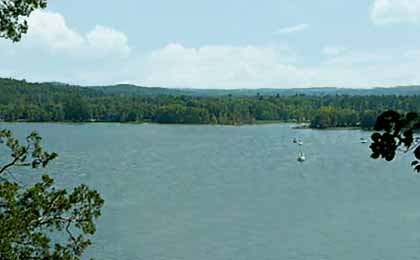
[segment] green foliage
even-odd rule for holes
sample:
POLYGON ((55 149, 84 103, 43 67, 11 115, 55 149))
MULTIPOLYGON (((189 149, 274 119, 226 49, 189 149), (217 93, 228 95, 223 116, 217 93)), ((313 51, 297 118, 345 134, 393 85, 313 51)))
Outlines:
POLYGON ((67 100, 63 105, 64 118, 65 120, 76 121, 80 121, 82 122, 88 120, 90 117, 90 111, 86 100, 81 97, 77 97, 67 100))
POLYGON ((181 89, 167 88, 147 87, 125 84, 118 84, 120 85, 102 86, 96 86, 92 88, 108 95, 131 96, 160 96, 164 95, 177 96, 181 96, 185 95, 199 97, 218 97, 222 96, 243 97, 247 96, 252 97, 259 96, 264 97, 277 95, 282 96, 307 95, 312 96, 329 96, 342 95, 363 96, 374 95, 378 96, 385 95, 418 95, 420 92, 420 86, 416 85, 410 86, 405 86, 381 88, 359 89, 337 88, 330 87, 320 88, 290 88, 272 89, 268 88, 260 89, 181 89))
POLYGON ((40 143, 42 139, 38 134, 34 132, 29 135, 26 139, 26 145, 21 145, 19 140, 15 139, 11 131, 7 130, 0 130, 0 144, 6 145, 10 151, 11 161, 0 168, 0 175, 12 167, 23 166, 31 166, 32 168, 45 167, 47 166, 48 162, 56 158, 58 154, 54 153, 50 153, 43 151, 40 143))
POLYGON ((420 118, 417 113, 411 112, 405 114, 390 110, 379 115, 374 128, 376 132, 372 136, 373 142, 371 146, 372 153, 371 157, 375 159, 381 158, 390 161, 394 159, 398 150, 401 149, 406 152, 413 152, 416 159, 412 162, 412 165, 417 172, 420 172, 420 139, 414 135, 417 133, 420 128, 420 118))
MULTIPOLYGON (((91 242, 88 237, 96 232, 95 220, 100 217, 102 207, 104 203, 98 192, 90 190, 87 186, 81 185, 68 194, 66 190, 55 188, 53 179, 47 175, 43 175, 39 182, 25 186, 17 182, 12 170, 27 168, 37 169, 47 167, 48 163, 56 158, 58 154, 45 152, 41 145, 42 138, 35 132, 31 133, 23 144, 13 136, 11 131, 5 130, 0 130, 0 145, 7 149, 0 149, 0 187, 0 260, 79 260, 91 242), (3 151, 9 151, 10 157, 4 156, 3 151)), ((0 104, 6 104, 7 109, 17 109, 23 117, 41 120, 50 117, 63 120, 67 116, 76 120, 86 120, 89 116, 84 99, 71 99, 66 102, 49 102, 40 110, 39 106, 43 101, 43 94, 32 95, 35 88, 29 91, 23 86, 16 88, 8 83, 14 82, 5 80, 7 84, 2 84, 2 88, 5 92, 0 97, 0 104), (21 107, 24 103, 28 103, 28 107, 21 107), (36 100, 35 102, 27 102, 27 99, 36 100)), ((19 41, 28 28, 26 18, 36 9, 45 8, 47 4, 46 0, 0 0, 0 38, 5 38, 14 41, 19 41)), ((6 118, 14 121, 20 117, 9 113, 6 118)), ((52 96, 47 98, 56 101, 64 96, 52 96)))
POLYGON ((9 149, 10 157, 0 157, 0 173, 0 259, 7 260, 33 259, 38 260, 79 260, 91 242, 88 237, 96 232, 95 220, 101 215, 101 209, 104 203, 98 192, 90 190, 86 185, 77 186, 70 194, 66 190, 55 188, 53 179, 47 175, 43 175, 39 182, 25 186, 15 180, 13 170, 28 168, 45 168, 51 160, 56 158, 57 154, 44 151, 41 145, 41 137, 35 132, 29 135, 23 145, 9 130, 0 130, 0 145, 9 149))
POLYGON ((169 95, 151 96, 125 95, 105 93, 97 89, 49 83, 30 83, 7 79, 0 79, 0 120, 13 121, 59 122, 63 121, 82 122, 146 122, 188 124, 227 124, 231 125, 252 123, 259 121, 309 122, 313 128, 349 127, 373 128, 377 116, 384 111, 391 109, 401 112, 420 111, 420 96, 398 96, 394 95, 380 96, 349 96, 345 95, 311 96, 299 95, 283 96, 279 95, 273 96, 217 96, 208 97, 169 95))
POLYGON ((28 29, 28 25, 26 19, 33 11, 37 9, 44 8, 48 5, 46 0, 2 0, 0 3, 0 38, 4 38, 9 39, 15 42, 19 41, 24 33, 26 33, 28 29))

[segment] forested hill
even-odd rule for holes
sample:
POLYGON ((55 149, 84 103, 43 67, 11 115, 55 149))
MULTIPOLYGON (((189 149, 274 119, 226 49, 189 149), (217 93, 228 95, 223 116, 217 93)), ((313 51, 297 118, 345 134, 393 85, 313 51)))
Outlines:
POLYGON ((124 84, 126 85, 101 86, 92 88, 108 95, 148 96, 169 95, 177 96, 186 95, 201 97, 232 96, 255 96, 259 95, 268 96, 283 95, 281 96, 302 95, 300 94, 307 95, 322 96, 329 95, 357 95, 361 96, 372 95, 399 95, 403 96, 410 95, 420 95, 420 86, 407 86, 383 88, 354 89, 350 88, 332 88, 328 87, 322 88, 297 88, 275 89, 264 88, 256 89, 197 89, 179 88, 175 89, 171 88, 159 88, 143 87, 124 84))
POLYGON ((418 87, 395 88, 396 93, 389 89, 378 89, 365 91, 359 90, 350 90, 365 94, 341 95, 341 89, 309 89, 305 92, 286 92, 298 90, 269 90, 265 89, 255 90, 188 90, 156 88, 143 88, 126 85, 107 87, 88 87, 72 86, 59 83, 31 83, 9 79, 0 79, 0 120, 11 121, 61 122, 65 121, 80 122, 146 122, 186 124, 238 124, 253 123, 261 121, 307 122, 314 128, 345 127, 359 127, 368 128, 372 127, 378 115, 384 111, 390 109, 402 112, 415 111, 420 113, 420 95, 416 95, 418 87), (369 95, 369 91, 375 91, 373 95, 369 95))
POLYGON ((163 88, 155 87, 144 87, 126 84, 119 84, 117 85, 103 86, 99 86, 89 87, 89 88, 99 92, 106 95, 132 96, 142 96, 146 97, 166 95, 168 96, 172 96, 191 95, 191 92, 185 91, 178 89, 163 88))
POLYGON ((371 95, 399 95, 403 96, 420 95, 420 86, 406 86, 383 88, 353 89, 354 88, 334 88, 330 87, 320 88, 296 88, 274 89, 267 88, 253 89, 199 89, 179 88, 145 87, 127 84, 123 84, 104 86, 97 86, 85 87, 65 84, 57 82, 31 83, 24 81, 0 78, 0 90, 5 93, 36 91, 43 89, 49 92, 62 93, 76 92, 85 95, 95 96, 102 95, 135 96, 142 96, 146 97, 167 95, 165 96, 191 96, 202 97, 233 96, 255 96, 259 95, 268 96, 283 95, 281 96, 302 95, 318 96, 333 95, 358 95, 362 96, 371 95))
POLYGON ((93 89, 70 85, 58 83, 30 83, 25 81, 10 79, 6 79, 0 78, 0 100, 2 104, 6 99, 11 98, 18 96, 26 96, 28 95, 34 97, 45 97, 67 95, 75 95, 94 96, 103 95, 103 94, 93 89))

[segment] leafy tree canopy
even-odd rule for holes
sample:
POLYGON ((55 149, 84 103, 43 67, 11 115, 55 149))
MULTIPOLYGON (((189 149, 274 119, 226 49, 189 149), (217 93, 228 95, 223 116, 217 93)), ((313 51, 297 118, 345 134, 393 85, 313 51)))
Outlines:
POLYGON ((0 162, 6 161, 0 168, 0 259, 7 260, 31 259, 38 260, 78 260, 91 243, 88 237, 96 232, 95 221, 101 214, 101 208, 104 202, 97 191, 89 190, 87 186, 81 185, 77 187, 70 193, 63 189, 59 189, 54 186, 54 179, 44 174, 38 183, 25 185, 17 181, 15 170, 27 168, 35 169, 44 168, 57 157, 57 154, 44 151, 41 145, 41 137, 35 132, 31 133, 23 145, 9 130, 0 130, 0 139, 1 151, 8 150, 11 156, 0 157, 0 162))
POLYGON ((19 41, 21 39, 22 35, 26 33, 28 29, 28 24, 26 19, 33 11, 37 9, 44 8, 48 5, 46 0, 0 0, 0 38, 4 38, 9 39, 15 42, 19 41))
MULTIPOLYGON (((43 175, 39 182, 22 184, 16 178, 16 170, 46 168, 50 161, 56 158, 57 154, 44 151, 41 145, 42 138, 35 132, 31 133, 23 143, 13 136, 12 132, 8 130, 0 130, 0 260, 21 260, 25 259, 42 260, 79 260, 91 242, 88 237, 96 232, 95 220, 101 215, 101 209, 104 203, 99 193, 90 189, 85 185, 78 186, 70 193, 63 189, 59 189, 54 186, 54 181, 49 175, 43 175)), ((0 0, 0 38, 5 38, 16 42, 20 40, 23 34, 27 32, 28 26, 26 19, 35 9, 45 8, 47 4, 46 0, 0 0)))
POLYGON ((356 127, 367 129, 372 129, 378 116, 384 111, 391 109, 401 112, 420 111, 420 96, 381 95, 363 96, 332 95, 328 96, 312 96, 300 95, 284 96, 280 95, 276 96, 209 96, 145 95, 146 96, 127 94, 105 93, 99 89, 50 83, 31 83, 24 81, 0 78, 0 120, 9 121, 56 122, 68 121, 81 122, 146 122, 188 124, 243 124, 261 121, 306 122, 313 128, 356 127))
POLYGON ((414 112, 404 113, 399 113, 395 111, 389 110, 380 115, 377 120, 374 129, 377 131, 372 136, 373 143, 371 144, 372 158, 376 159, 381 158, 390 161, 394 159, 399 149, 405 152, 414 152, 415 160, 411 163, 415 171, 420 172, 420 138, 415 136, 416 132, 420 129, 420 118, 418 114, 414 112))

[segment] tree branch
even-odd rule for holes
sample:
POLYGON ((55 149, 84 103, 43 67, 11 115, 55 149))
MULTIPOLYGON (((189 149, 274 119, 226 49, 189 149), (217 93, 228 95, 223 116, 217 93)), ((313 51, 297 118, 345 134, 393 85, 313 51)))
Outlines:
POLYGON ((12 167, 19 161, 20 157, 21 156, 17 156, 13 161, 5 165, 1 168, 0 169, 0 174, 4 174, 2 173, 5 172, 8 168, 12 167))

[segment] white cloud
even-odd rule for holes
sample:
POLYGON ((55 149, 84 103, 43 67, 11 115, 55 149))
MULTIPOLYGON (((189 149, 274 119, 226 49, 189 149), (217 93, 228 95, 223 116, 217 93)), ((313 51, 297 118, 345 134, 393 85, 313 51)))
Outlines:
POLYGON ((211 88, 223 87, 228 88, 241 88, 271 86, 286 87, 292 85, 304 86, 310 83, 306 81, 306 72, 299 70, 294 66, 289 64, 293 58, 293 54, 286 47, 270 46, 205 46, 198 48, 187 48, 180 44, 170 44, 165 47, 155 51, 149 55, 139 69, 143 73, 140 78, 135 81, 146 85, 211 88))
POLYGON ((366 52, 356 51, 345 53, 330 58, 323 62, 324 65, 332 65, 340 67, 360 67, 364 65, 373 64, 392 62, 394 60, 398 60, 398 57, 396 57, 391 53, 386 52, 381 50, 381 51, 366 52))
POLYGON ((374 24, 380 25, 396 23, 420 23, 420 0, 375 0, 371 12, 371 19, 374 24))
POLYGON ((58 13, 43 11, 34 11, 28 21, 29 27, 28 35, 25 36, 25 41, 28 41, 45 45, 49 48, 54 49, 71 49, 80 48, 84 44, 84 40, 82 36, 68 27, 63 16, 58 13))
POLYGON ((34 11, 31 15, 28 21, 29 25, 28 35, 25 35, 20 45, 27 48, 38 47, 44 48, 53 53, 63 53, 73 56, 77 55, 84 56, 100 57, 111 56, 122 56, 127 55, 130 51, 127 38, 125 34, 108 27, 98 25, 92 30, 85 35, 82 34, 68 26, 63 15, 59 13, 48 11, 34 11))
POLYGON ((311 70, 314 76, 312 80, 314 86, 323 86, 366 87, 384 86, 409 85, 420 84, 420 76, 417 72, 417 69, 420 65, 420 50, 386 49, 380 49, 373 51, 349 51, 340 55, 329 58, 316 67, 311 70))
POLYGON ((58 81, 86 85, 111 84, 121 82, 128 82, 146 86, 205 88, 254 88, 269 87, 276 88, 299 87, 365 87, 420 84, 420 76, 418 70, 420 63, 420 49, 379 49, 372 51, 357 51, 347 50, 336 55, 326 56, 317 64, 309 66, 303 66, 299 61, 306 59, 296 54, 294 50, 286 46, 260 46, 256 45, 242 46, 210 45, 193 48, 186 47, 181 44, 173 43, 143 55, 130 55, 130 59, 117 59, 112 62, 105 63, 100 61, 84 62, 83 58, 76 58, 69 61, 63 60, 61 56, 28 55, 17 52, 13 55, 2 54, 0 45, 0 58, 4 64, 0 72, 0 76, 7 77, 25 78, 32 81, 58 81))
POLYGON ((387 49, 371 51, 353 51, 347 50, 327 57, 318 64, 310 67, 298 65, 299 58, 290 48, 274 46, 205 46, 198 48, 188 48, 180 44, 170 44, 165 47, 155 51, 142 59, 141 63, 133 70, 128 70, 124 79, 141 85, 179 87, 208 88, 247 88, 270 87, 276 88, 297 87, 326 87, 330 86, 355 87, 390 86, 420 83, 420 76, 417 72, 417 68, 420 67, 420 50, 387 49))
POLYGON ((326 46, 322 49, 322 53, 325 55, 331 56, 335 56, 347 51, 347 48, 334 46, 326 46))
POLYGON ((276 31, 276 34, 286 34, 291 33, 304 31, 310 28, 310 25, 308 24, 300 24, 295 26, 285 27, 281 28, 276 31))
MULTIPOLYGON (((120 54, 128 51, 123 47, 126 37, 114 36, 105 29, 97 27, 90 36, 84 36, 80 46, 77 40, 69 40, 72 44, 59 44, 48 47, 57 51, 56 55, 46 55, 35 46, 28 48, 17 45, 13 46, 8 42, 0 41, 0 58, 3 62, 0 71, 0 77, 26 78, 31 81, 58 81, 86 85, 109 84, 120 82, 129 82, 149 86, 207 88, 248 88, 271 87, 275 88, 298 87, 326 87, 330 86, 347 87, 366 87, 419 84, 420 48, 377 49, 370 51, 339 50, 335 47, 326 47, 323 51, 327 54, 316 64, 309 66, 302 65, 306 58, 287 46, 262 46, 254 45, 242 46, 208 45, 194 48, 175 43, 142 55, 134 53, 125 59, 112 59, 112 62, 104 62, 100 59, 92 59, 86 62, 86 58, 79 55, 66 55, 74 51, 95 49, 98 56, 102 52, 118 49, 120 54), (120 39, 100 49, 95 43, 106 39, 110 34, 112 39, 120 39)), ((46 45, 44 38, 40 37, 42 46, 46 45)))
POLYGON ((86 36, 87 42, 90 49, 98 51, 103 54, 112 53, 126 55, 130 53, 130 49, 128 46, 128 40, 125 34, 121 32, 116 31, 110 28, 102 26, 96 26, 94 30, 90 31, 86 36))

